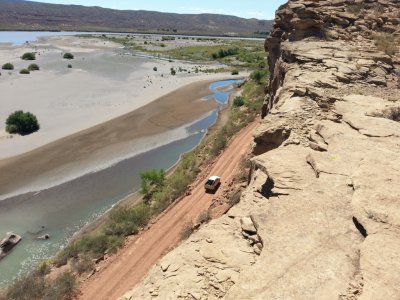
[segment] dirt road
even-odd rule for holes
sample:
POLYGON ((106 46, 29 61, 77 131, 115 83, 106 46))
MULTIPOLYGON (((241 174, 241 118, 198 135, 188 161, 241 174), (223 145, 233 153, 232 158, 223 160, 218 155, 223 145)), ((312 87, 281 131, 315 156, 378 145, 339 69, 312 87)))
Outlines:
MULTIPOLYGON (((84 300, 103 299, 116 299, 135 286, 147 273, 152 266, 164 255, 180 243, 182 229, 190 222, 196 222, 200 214, 208 209, 212 202, 213 198, 217 197, 222 189, 220 188, 215 195, 205 193, 202 181, 193 188, 191 195, 185 197, 176 203, 151 226, 148 230, 129 240, 126 246, 116 255, 108 260, 104 269, 94 275, 82 286, 80 299, 84 300)), ((232 140, 228 147, 221 155, 211 169, 208 175, 217 175, 221 176, 222 183, 221 187, 232 179, 243 154, 247 152, 251 144, 253 132, 259 122, 256 121, 245 128, 232 140)))

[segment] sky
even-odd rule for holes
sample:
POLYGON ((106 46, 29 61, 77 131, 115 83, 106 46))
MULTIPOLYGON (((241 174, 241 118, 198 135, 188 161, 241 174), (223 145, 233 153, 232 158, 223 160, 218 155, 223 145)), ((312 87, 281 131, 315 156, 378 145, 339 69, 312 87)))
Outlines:
POLYGON ((286 0, 200 0, 195 1, 185 0, 120 0, 116 1, 96 0, 33 0, 36 2, 41 2, 61 4, 73 4, 89 6, 99 6, 109 8, 125 10, 148 10, 164 12, 185 13, 193 14, 206 13, 233 15, 245 18, 267 19, 269 20, 274 19, 275 12, 278 7, 288 1, 286 0))

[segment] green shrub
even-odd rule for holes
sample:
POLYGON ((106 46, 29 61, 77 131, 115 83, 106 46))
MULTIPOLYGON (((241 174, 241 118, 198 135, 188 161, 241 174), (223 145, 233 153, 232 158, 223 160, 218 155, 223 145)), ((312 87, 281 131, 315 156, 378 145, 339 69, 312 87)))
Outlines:
POLYGON ((21 59, 26 60, 36 60, 36 56, 35 53, 31 52, 26 52, 28 53, 24 53, 21 57, 21 59))
POLYGON ((105 235, 126 236, 137 233, 140 227, 146 225, 151 216, 151 210, 150 206, 146 205, 145 203, 141 203, 131 208, 120 207, 113 210, 110 215, 109 220, 104 230, 105 235))
POLYGON ((233 105, 236 107, 240 107, 244 105, 245 103, 245 101, 243 97, 242 96, 239 96, 235 97, 235 98, 233 102, 233 105))
POLYGON ((233 70, 231 73, 231 75, 238 75, 239 73, 239 71, 237 70, 233 70))
POLYGON ((176 70, 173 68, 171 68, 170 71, 171 75, 175 76, 176 74, 176 70))
POLYGON ((37 271, 36 271, 38 275, 43 276, 44 276, 50 273, 51 269, 51 264, 47 261, 45 261, 41 263, 38 267, 37 271))
POLYGON ((69 68, 72 68, 72 65, 70 64, 69 63, 67 67, 69 68))
POLYGON ((265 78, 267 74, 266 70, 255 70, 250 74, 250 78, 259 84, 261 84, 263 79, 265 78))
POLYGON ((14 70, 14 65, 10 63, 5 63, 2 67, 2 69, 7 70, 14 70))
POLYGON ((223 58, 229 56, 235 55, 239 53, 239 49, 237 48, 230 48, 226 50, 225 49, 221 49, 217 52, 216 53, 212 53, 211 57, 214 59, 221 58, 223 58))
POLYGON ((6 131, 9 133, 14 134, 27 135, 37 131, 41 128, 39 124, 36 117, 32 113, 28 112, 24 113, 21 109, 21 111, 15 111, 14 113, 10 114, 6 121, 6 131))
POLYGON ((80 253, 90 253, 95 256, 99 256, 103 255, 108 248, 109 243, 108 236, 104 234, 100 234, 95 236, 87 235, 83 236, 82 238, 77 241, 77 245, 76 246, 79 254, 80 253))
POLYGON ((161 169, 162 170, 156 170, 154 169, 152 170, 140 173, 141 183, 141 188, 140 192, 146 197, 146 196, 150 196, 153 192, 163 186, 165 179, 165 171, 161 169))
POLYGON ((170 41, 175 40, 175 37, 173 36, 162 36, 162 41, 170 41))
POLYGON ((226 147, 227 143, 227 138, 225 134, 221 132, 220 131, 217 135, 213 144, 211 147, 211 154, 215 156, 217 155, 226 147))
POLYGON ((174 199, 182 195, 183 195, 186 190, 188 185, 189 185, 193 178, 192 178, 186 174, 182 171, 176 171, 169 179, 169 185, 172 191, 171 196, 174 199))
POLYGON ((36 64, 31 64, 28 66, 28 70, 31 71, 39 71, 40 69, 38 65, 36 64))
POLYGON ((157 71, 158 70, 157 67, 153 67, 153 71, 157 71))
POLYGON ((65 53, 63 56, 64 59, 70 59, 68 60, 74 59, 74 55, 70 53, 65 53))
POLYGON ((22 71, 21 69, 19 73, 22 74, 30 74, 30 71, 27 69, 22 69, 22 71))

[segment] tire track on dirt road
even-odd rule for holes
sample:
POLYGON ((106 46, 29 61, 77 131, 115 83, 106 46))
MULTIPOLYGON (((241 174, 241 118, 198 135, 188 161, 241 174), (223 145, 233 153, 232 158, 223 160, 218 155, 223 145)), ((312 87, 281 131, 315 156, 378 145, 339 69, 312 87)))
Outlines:
MULTIPOLYGON (((199 215, 210 207, 213 199, 222 193, 220 188, 215 195, 205 193, 202 181, 192 188, 191 194, 178 201, 163 214, 158 219, 148 230, 142 232, 136 237, 127 242, 126 246, 106 263, 106 267, 94 275, 82 285, 80 299, 84 300, 101 299, 117 299, 140 282, 152 266, 164 255, 179 244, 182 230, 188 222, 196 222, 199 215)), ((231 141, 224 152, 219 156, 207 175, 216 175, 221 176, 223 186, 232 179, 243 155, 248 151, 253 137, 253 132, 258 124, 257 120, 240 131, 231 141)))

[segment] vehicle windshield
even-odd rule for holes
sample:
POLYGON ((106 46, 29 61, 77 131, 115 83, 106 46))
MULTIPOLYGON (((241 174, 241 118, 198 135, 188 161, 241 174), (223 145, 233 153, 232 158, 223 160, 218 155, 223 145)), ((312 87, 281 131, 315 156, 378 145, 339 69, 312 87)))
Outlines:
POLYGON ((215 181, 210 179, 205 183, 208 185, 212 185, 214 182, 215 181))

